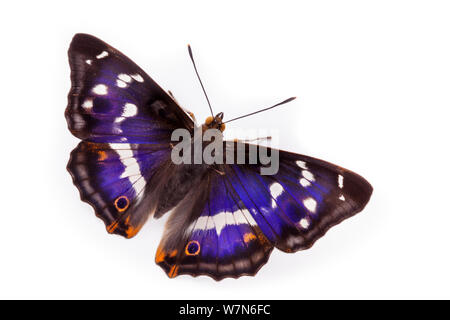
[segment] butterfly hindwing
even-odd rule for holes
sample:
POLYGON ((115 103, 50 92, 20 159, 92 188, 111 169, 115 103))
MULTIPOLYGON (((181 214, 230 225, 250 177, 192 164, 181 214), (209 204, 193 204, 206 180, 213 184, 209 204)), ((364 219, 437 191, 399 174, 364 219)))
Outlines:
POLYGON ((301 155, 280 151, 280 166, 277 174, 264 176, 260 174, 261 164, 229 164, 221 165, 207 175, 198 189, 191 192, 174 211, 168 222, 156 256, 156 261, 165 271, 171 277, 181 274, 199 275, 206 274, 217 280, 227 277, 236 277, 255 274, 268 259, 274 246, 285 252, 293 252, 308 248, 331 227, 362 210, 370 198, 372 188, 366 180, 352 172, 321 160, 301 155))
POLYGON ((273 247, 264 235, 248 211, 244 208, 236 193, 230 189, 223 177, 212 171, 207 174, 198 188, 189 193, 172 214, 167 222, 166 229, 156 255, 156 263, 160 265, 171 278, 180 274, 207 275, 219 280, 225 277, 238 277, 242 275, 254 275, 262 265, 266 263, 273 247))
POLYGON ((70 160, 68 164, 68 169, 72 176, 74 183, 79 189, 82 200, 91 204, 94 208, 97 216, 104 221, 108 232, 118 234, 129 238, 135 235, 147 219, 151 211, 151 206, 147 203, 149 195, 157 189, 155 187, 159 181, 157 173, 165 168, 170 160, 170 152, 167 147, 144 144, 139 145, 120 143, 111 144, 87 142, 83 141, 72 151, 70 160))

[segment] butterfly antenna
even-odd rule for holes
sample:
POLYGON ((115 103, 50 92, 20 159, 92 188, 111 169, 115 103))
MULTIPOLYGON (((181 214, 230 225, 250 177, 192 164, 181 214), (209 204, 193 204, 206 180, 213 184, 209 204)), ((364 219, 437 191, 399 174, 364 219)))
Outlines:
POLYGON ((296 97, 292 97, 290 98, 285 100, 281 102, 270 107, 259 110, 242 116, 234 118, 230 120, 224 122, 224 123, 228 123, 232 121, 236 120, 253 115, 261 112, 269 110, 276 107, 287 103, 296 99, 296 97))
POLYGON ((188 49, 190 58, 192 62, 198 79, 200 83, 205 96, 211 112, 212 117, 214 118, 214 116, 212 108, 208 97, 202 82, 198 72, 197 69, 193 56, 191 48, 189 44, 188 45, 188 49))

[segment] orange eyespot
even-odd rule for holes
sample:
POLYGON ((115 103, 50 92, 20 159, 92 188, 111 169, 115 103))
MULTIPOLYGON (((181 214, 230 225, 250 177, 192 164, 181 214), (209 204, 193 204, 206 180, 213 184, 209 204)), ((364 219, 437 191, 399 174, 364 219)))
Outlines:
POLYGON ((114 204, 116 208, 119 212, 123 212, 124 211, 128 208, 129 204, 129 199, 125 196, 119 196, 114 202, 114 204))
POLYGON ((252 233, 245 233, 244 236, 244 241, 245 243, 249 243, 251 241, 256 239, 256 236, 252 233))
POLYGON ((225 123, 223 123, 219 126, 221 127, 219 128, 222 133, 224 131, 226 127, 225 123))
POLYGON ((108 157, 106 152, 104 151, 99 151, 98 153, 99 157, 98 159, 99 161, 103 161, 107 159, 107 157, 108 157))
POLYGON ((205 123, 206 125, 210 125, 213 121, 215 119, 211 116, 210 116, 206 118, 205 123))
POLYGON ((186 255, 190 256, 194 256, 198 254, 200 251, 200 245, 198 241, 194 240, 192 240, 186 245, 185 250, 186 255))

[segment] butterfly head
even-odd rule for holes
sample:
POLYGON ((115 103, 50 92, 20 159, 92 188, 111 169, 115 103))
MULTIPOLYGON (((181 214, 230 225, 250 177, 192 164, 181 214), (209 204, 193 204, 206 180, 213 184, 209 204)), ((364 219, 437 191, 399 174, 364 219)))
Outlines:
POLYGON ((222 121, 224 116, 223 112, 220 112, 214 117, 211 116, 207 117, 203 126, 204 131, 208 129, 217 129, 221 131, 222 133, 225 129, 225 125, 222 121))

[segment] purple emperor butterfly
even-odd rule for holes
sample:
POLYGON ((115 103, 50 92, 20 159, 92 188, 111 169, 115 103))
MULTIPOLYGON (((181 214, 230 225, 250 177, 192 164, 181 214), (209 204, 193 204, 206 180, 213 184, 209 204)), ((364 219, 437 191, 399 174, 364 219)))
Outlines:
MULTIPOLYGON (((294 252, 308 248, 331 227, 361 211, 368 202, 373 188, 364 178, 346 169, 315 158, 279 150, 279 171, 272 175, 260 175, 261 162, 198 164, 176 164, 170 159, 174 145, 170 138, 174 130, 182 128, 194 135, 195 128, 224 130, 223 113, 211 117, 200 127, 196 125, 193 115, 179 106, 171 94, 167 93, 140 68, 122 53, 92 35, 78 34, 73 38, 69 51, 72 84, 65 114, 70 132, 82 140, 71 154, 68 169, 81 195, 81 199, 94 207, 96 215, 104 221, 108 232, 130 238, 136 235, 150 215, 157 218, 171 211, 155 260, 171 278, 181 274, 207 275, 217 280, 245 275, 253 275, 266 263, 274 247, 285 252, 294 252)), ((240 141, 222 141, 225 150, 243 150, 243 157, 248 161, 253 145, 240 141)))

